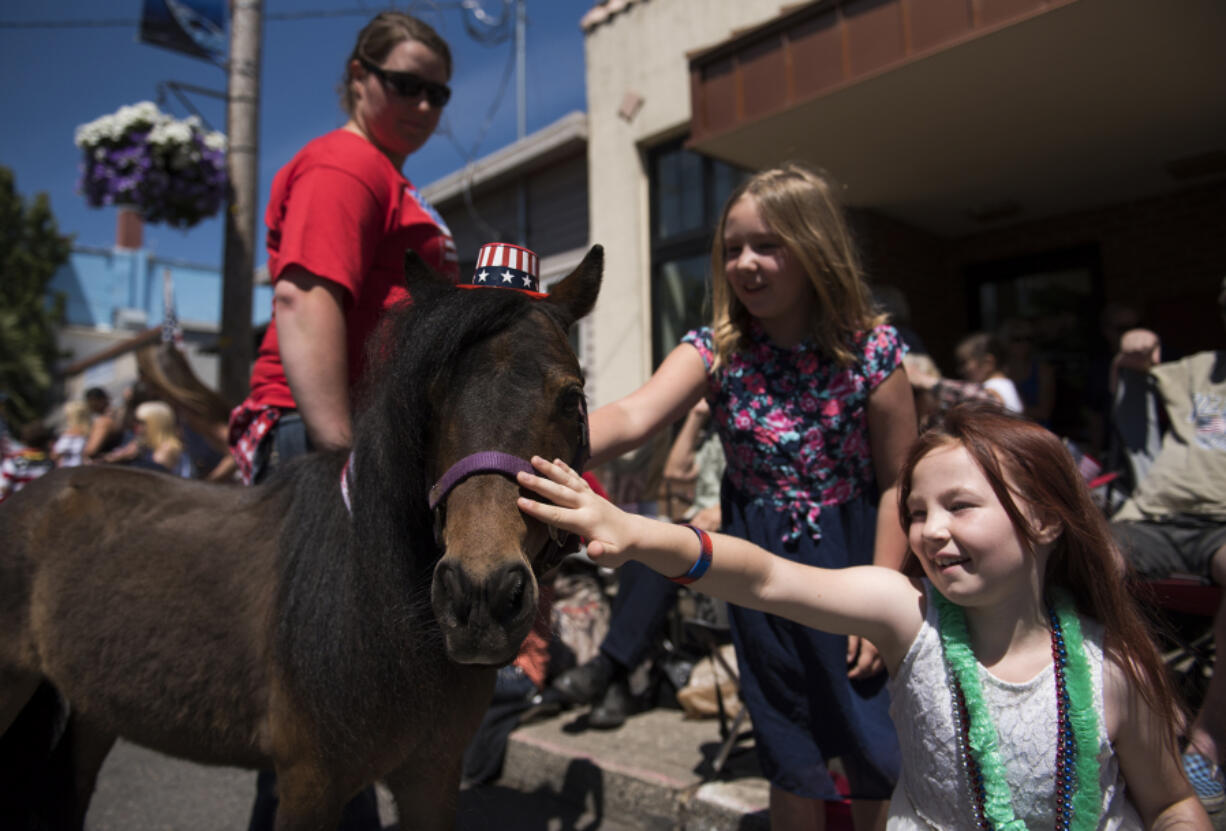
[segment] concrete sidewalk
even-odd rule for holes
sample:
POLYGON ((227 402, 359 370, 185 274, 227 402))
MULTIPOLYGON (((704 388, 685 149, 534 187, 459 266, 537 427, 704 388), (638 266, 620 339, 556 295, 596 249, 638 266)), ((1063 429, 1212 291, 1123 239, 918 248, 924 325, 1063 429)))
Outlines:
POLYGON ((718 780, 706 776, 721 744, 717 719, 686 720, 680 710, 659 708, 631 716, 623 727, 609 731, 587 729, 585 710, 564 712, 559 716, 520 727, 511 734, 501 779, 496 784, 523 792, 551 792, 559 799, 603 817, 646 829, 741 829, 767 829, 768 784, 760 775, 750 739, 741 741, 718 780))

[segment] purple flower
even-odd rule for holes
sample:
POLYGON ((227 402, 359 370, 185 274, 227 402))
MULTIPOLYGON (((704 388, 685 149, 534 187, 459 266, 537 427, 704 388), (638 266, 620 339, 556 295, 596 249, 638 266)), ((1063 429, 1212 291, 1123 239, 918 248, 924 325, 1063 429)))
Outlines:
POLYGON ((154 105, 144 102, 78 128, 77 143, 82 151, 78 189, 91 206, 125 204, 134 206, 149 223, 164 222, 174 227, 187 228, 218 212, 226 197, 228 185, 225 167, 224 139, 218 134, 205 135, 197 119, 176 120, 159 112, 154 105))

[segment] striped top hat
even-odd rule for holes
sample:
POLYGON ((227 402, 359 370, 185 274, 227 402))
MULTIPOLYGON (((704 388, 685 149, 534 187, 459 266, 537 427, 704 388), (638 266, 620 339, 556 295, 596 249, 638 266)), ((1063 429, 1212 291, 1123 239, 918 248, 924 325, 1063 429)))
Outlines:
POLYGON ((461 281, 460 286, 466 288, 491 287, 513 289, 538 297, 543 297, 539 284, 539 257, 532 251, 514 244, 496 242, 486 244, 481 247, 475 270, 469 279, 461 281))

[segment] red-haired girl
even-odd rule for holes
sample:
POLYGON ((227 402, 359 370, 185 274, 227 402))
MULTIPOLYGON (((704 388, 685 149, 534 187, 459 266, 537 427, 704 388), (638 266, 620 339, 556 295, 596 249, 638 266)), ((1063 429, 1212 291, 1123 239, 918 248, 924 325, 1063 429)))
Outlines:
POLYGON ((964 403, 916 442, 899 475, 899 513, 922 578, 875 566, 828 570, 797 564, 738 538, 701 532, 624 513, 596 496, 564 464, 533 460, 541 476, 520 475, 520 483, 555 503, 520 498, 522 511, 589 539, 590 556, 605 566, 637 559, 663 574, 698 584, 703 592, 828 631, 861 635, 876 644, 887 666, 903 761, 902 774, 890 805, 889 829, 954 828, 1029 829, 1210 828, 1209 820, 1183 774, 1175 734, 1178 712, 1162 663, 1115 565, 1111 536, 1068 453, 1053 433, 998 409, 964 403))

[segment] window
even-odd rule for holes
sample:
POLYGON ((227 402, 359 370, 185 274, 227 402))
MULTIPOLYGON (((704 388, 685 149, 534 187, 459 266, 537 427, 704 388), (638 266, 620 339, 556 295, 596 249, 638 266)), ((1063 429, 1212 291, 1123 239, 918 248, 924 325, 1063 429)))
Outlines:
POLYGON ((684 149, 683 138, 654 149, 649 157, 651 228, 653 365, 658 365, 687 331, 709 322, 711 314, 708 281, 711 236, 728 195, 747 178, 749 172, 684 149))

